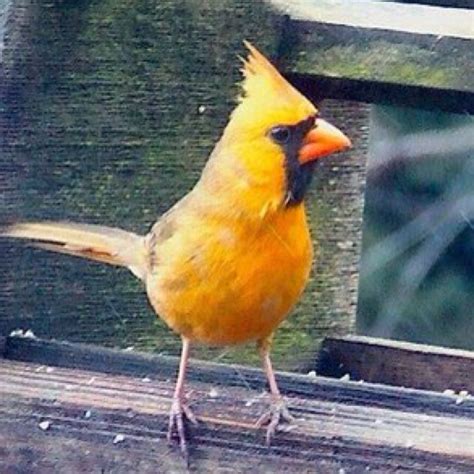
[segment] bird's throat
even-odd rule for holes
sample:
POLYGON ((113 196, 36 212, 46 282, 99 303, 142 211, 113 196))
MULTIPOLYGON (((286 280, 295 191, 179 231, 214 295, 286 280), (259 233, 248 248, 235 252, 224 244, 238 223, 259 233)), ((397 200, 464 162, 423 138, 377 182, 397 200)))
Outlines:
POLYGON ((286 185, 284 201, 286 207, 298 205, 302 202, 308 190, 313 178, 315 162, 310 162, 303 165, 300 165, 296 157, 286 157, 286 185))

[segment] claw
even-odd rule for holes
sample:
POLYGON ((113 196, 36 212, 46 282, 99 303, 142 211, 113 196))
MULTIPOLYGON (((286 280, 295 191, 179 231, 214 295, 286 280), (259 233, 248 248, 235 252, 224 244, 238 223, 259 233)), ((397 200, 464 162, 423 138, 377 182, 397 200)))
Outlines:
POLYGON ((271 441, 277 429, 280 425, 281 421, 288 423, 292 423, 296 420, 289 411, 283 398, 279 398, 271 402, 270 408, 267 412, 262 415, 256 423, 256 427, 260 428, 268 424, 267 428, 266 437, 266 444, 268 447, 271 445, 271 441))
POLYGON ((185 430, 185 419, 189 420, 192 424, 197 424, 197 419, 187 404, 179 398, 173 398, 173 400, 170 411, 169 422, 169 426, 167 436, 168 443, 172 443, 174 435, 176 433, 179 443, 182 455, 185 460, 187 465, 189 465, 189 455, 186 441, 185 430))

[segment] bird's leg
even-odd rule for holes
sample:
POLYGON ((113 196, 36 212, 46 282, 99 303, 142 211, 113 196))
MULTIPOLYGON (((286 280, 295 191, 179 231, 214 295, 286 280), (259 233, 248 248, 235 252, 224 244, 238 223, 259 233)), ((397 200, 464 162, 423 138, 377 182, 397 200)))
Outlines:
POLYGON ((196 425, 197 420, 185 400, 184 387, 185 379, 190 347, 190 341, 184 337, 182 339, 182 349, 179 368, 178 377, 176 383, 175 390, 171 407, 169 419, 169 427, 167 437, 168 441, 171 443, 175 430, 179 441, 181 451, 186 461, 188 461, 188 454, 185 434, 184 423, 185 419, 187 419, 196 425))
POLYGON ((283 421, 290 423, 294 421, 294 417, 290 413, 282 396, 277 385, 270 357, 271 337, 260 341, 259 340, 258 346, 262 360, 263 368, 268 380, 270 391, 271 400, 270 404, 270 408, 267 412, 263 414, 257 422, 257 427, 261 427, 267 423, 266 443, 268 447, 271 444, 271 440, 280 422, 283 421))

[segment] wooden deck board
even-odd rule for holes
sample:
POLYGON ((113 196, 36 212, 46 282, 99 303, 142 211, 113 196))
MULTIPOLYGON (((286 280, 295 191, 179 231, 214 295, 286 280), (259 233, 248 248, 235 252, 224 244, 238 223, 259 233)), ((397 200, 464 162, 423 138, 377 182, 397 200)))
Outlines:
MULTIPOLYGON (((339 472, 360 472, 366 468, 378 472, 471 472, 474 468, 474 441, 473 402, 469 399, 458 405, 454 398, 435 393, 377 385, 286 374, 278 374, 291 409, 299 420, 292 430, 278 433, 270 450, 264 446, 264 432, 255 428, 254 422, 266 407, 262 379, 252 379, 253 370, 241 368, 233 383, 229 383, 236 368, 193 361, 194 368, 189 385, 191 403, 201 423, 189 428, 192 468, 197 472, 230 472, 250 470, 254 472, 339 472)), ((36 466, 34 472, 78 472, 79 466, 93 466, 106 472, 121 472, 139 468, 140 472, 184 472, 185 467, 177 451, 169 448, 165 440, 168 412, 174 381, 168 370, 158 366, 154 373, 145 377, 139 361, 149 363, 150 356, 110 351, 118 359, 134 356, 136 374, 107 373, 81 368, 62 367, 36 362, 0 358, 0 472, 10 472, 16 466, 36 466), (40 429, 41 422, 50 422, 46 430, 40 429), (114 443, 117 435, 123 435, 123 441, 114 443)), ((12 340, 23 343, 23 349, 41 342, 44 349, 51 343, 33 339, 7 338, 6 356, 12 340)), ((85 351, 85 347, 68 344, 68 352, 85 351)), ((96 348, 89 348, 92 361, 97 354, 96 348)), ((54 343, 56 351, 62 343, 54 343)))
POLYGON ((473 113, 474 76, 473 71, 474 57, 472 43, 474 39, 474 11, 467 9, 458 9, 365 0, 355 3, 350 0, 265 0, 283 14, 287 14, 287 20, 282 29, 282 40, 280 44, 280 62, 289 79, 312 100, 317 102, 325 98, 342 99, 460 113, 473 113))
POLYGON ((442 392, 446 390, 474 393, 474 380, 472 376, 474 369, 474 352, 463 350, 362 336, 352 335, 340 338, 327 337, 320 350, 318 362, 318 373, 330 377, 339 377, 348 374, 352 380, 361 379, 370 382, 409 387, 442 392))

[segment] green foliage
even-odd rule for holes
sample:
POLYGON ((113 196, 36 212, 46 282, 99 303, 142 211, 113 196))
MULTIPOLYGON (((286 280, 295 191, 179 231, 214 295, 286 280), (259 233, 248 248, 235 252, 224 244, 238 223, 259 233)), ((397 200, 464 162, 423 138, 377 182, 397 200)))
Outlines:
MULTIPOLYGON (((462 149, 455 131, 459 127, 474 126, 472 118, 462 116, 424 112, 411 109, 379 108, 374 113, 373 128, 373 144, 383 140, 398 151, 380 171, 373 174, 367 185, 363 250, 361 269, 359 312, 358 316, 359 330, 364 333, 406 340, 473 349, 474 343, 471 334, 474 323, 472 308, 472 297, 474 290, 474 234, 471 222, 474 215, 474 168, 472 164, 472 140, 462 149), (407 136, 419 136, 417 148, 404 148, 407 136), (440 148, 434 150, 428 138, 439 141, 440 148), (425 146, 432 151, 423 152, 425 146)), ((372 167, 387 157, 372 153, 372 167)), ((382 149, 374 146, 373 151, 382 149)))

